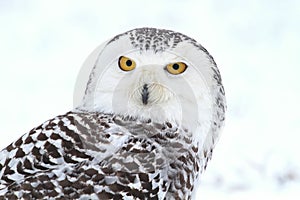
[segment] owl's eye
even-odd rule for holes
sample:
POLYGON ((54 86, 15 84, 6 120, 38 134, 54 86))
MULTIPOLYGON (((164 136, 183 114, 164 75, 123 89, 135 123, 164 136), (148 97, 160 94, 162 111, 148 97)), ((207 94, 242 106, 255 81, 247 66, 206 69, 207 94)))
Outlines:
POLYGON ((187 65, 185 63, 181 62, 175 62, 177 63, 172 63, 167 65, 166 68, 167 71, 172 74, 177 75, 182 73, 187 69, 187 65))
POLYGON ((130 71, 134 69, 135 69, 136 65, 135 61, 127 57, 123 56, 122 55, 119 59, 118 64, 121 70, 126 71, 130 71))

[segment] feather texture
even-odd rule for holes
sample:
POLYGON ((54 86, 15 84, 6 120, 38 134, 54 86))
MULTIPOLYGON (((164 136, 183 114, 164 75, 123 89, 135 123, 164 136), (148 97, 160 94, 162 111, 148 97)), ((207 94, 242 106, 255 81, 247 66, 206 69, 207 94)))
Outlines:
POLYGON ((86 113, 77 111, 58 116, 33 129, 0 152, 1 186, 0 197, 11 199, 21 198, 30 199, 47 199, 51 198, 60 199, 88 198, 97 199, 184 199, 190 196, 193 183, 204 163, 201 164, 198 154, 198 147, 194 145, 191 137, 185 136, 190 134, 182 134, 187 130, 182 130, 169 123, 157 124, 150 121, 138 121, 133 119, 101 113, 86 113))

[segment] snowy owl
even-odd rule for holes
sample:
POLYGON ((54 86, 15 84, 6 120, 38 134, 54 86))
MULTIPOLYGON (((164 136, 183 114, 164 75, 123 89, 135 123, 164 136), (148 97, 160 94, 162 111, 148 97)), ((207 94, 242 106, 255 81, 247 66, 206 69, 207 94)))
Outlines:
POLYGON ((213 58, 204 47, 189 37, 175 31, 151 28, 139 28, 117 35, 103 44, 91 69, 83 97, 79 105, 71 111, 53 118, 34 128, 4 149, 0 153, 0 199, 193 199, 199 184, 199 176, 206 167, 208 160, 210 159, 224 121, 224 116, 226 107, 224 90, 219 71, 213 58))

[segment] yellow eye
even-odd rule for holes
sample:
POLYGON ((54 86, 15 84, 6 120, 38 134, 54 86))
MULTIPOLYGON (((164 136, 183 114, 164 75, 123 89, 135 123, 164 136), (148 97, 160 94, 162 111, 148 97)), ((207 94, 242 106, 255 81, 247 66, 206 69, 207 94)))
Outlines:
POLYGON ((134 62, 132 59, 131 59, 127 57, 123 56, 122 55, 119 59, 118 64, 121 70, 125 71, 129 71, 133 70, 136 66, 135 60, 134 62))
POLYGON ((172 63, 167 65, 166 68, 167 71, 172 74, 177 75, 182 73, 186 70, 187 66, 185 63, 181 62, 175 62, 177 63, 172 63))

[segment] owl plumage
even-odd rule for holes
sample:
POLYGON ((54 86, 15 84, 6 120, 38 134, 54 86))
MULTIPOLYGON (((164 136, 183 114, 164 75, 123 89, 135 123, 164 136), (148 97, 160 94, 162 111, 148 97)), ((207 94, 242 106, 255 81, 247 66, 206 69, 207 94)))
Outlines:
POLYGON ((81 102, 74 110, 47 121, 29 132, 0 152, 0 199, 119 199, 192 199, 198 186, 200 173, 205 169, 219 135, 220 130, 224 122, 225 106, 225 96, 219 71, 213 59, 205 49, 194 40, 182 34, 173 31, 150 28, 140 28, 118 35, 101 46, 96 60, 90 73, 85 92, 81 102))

